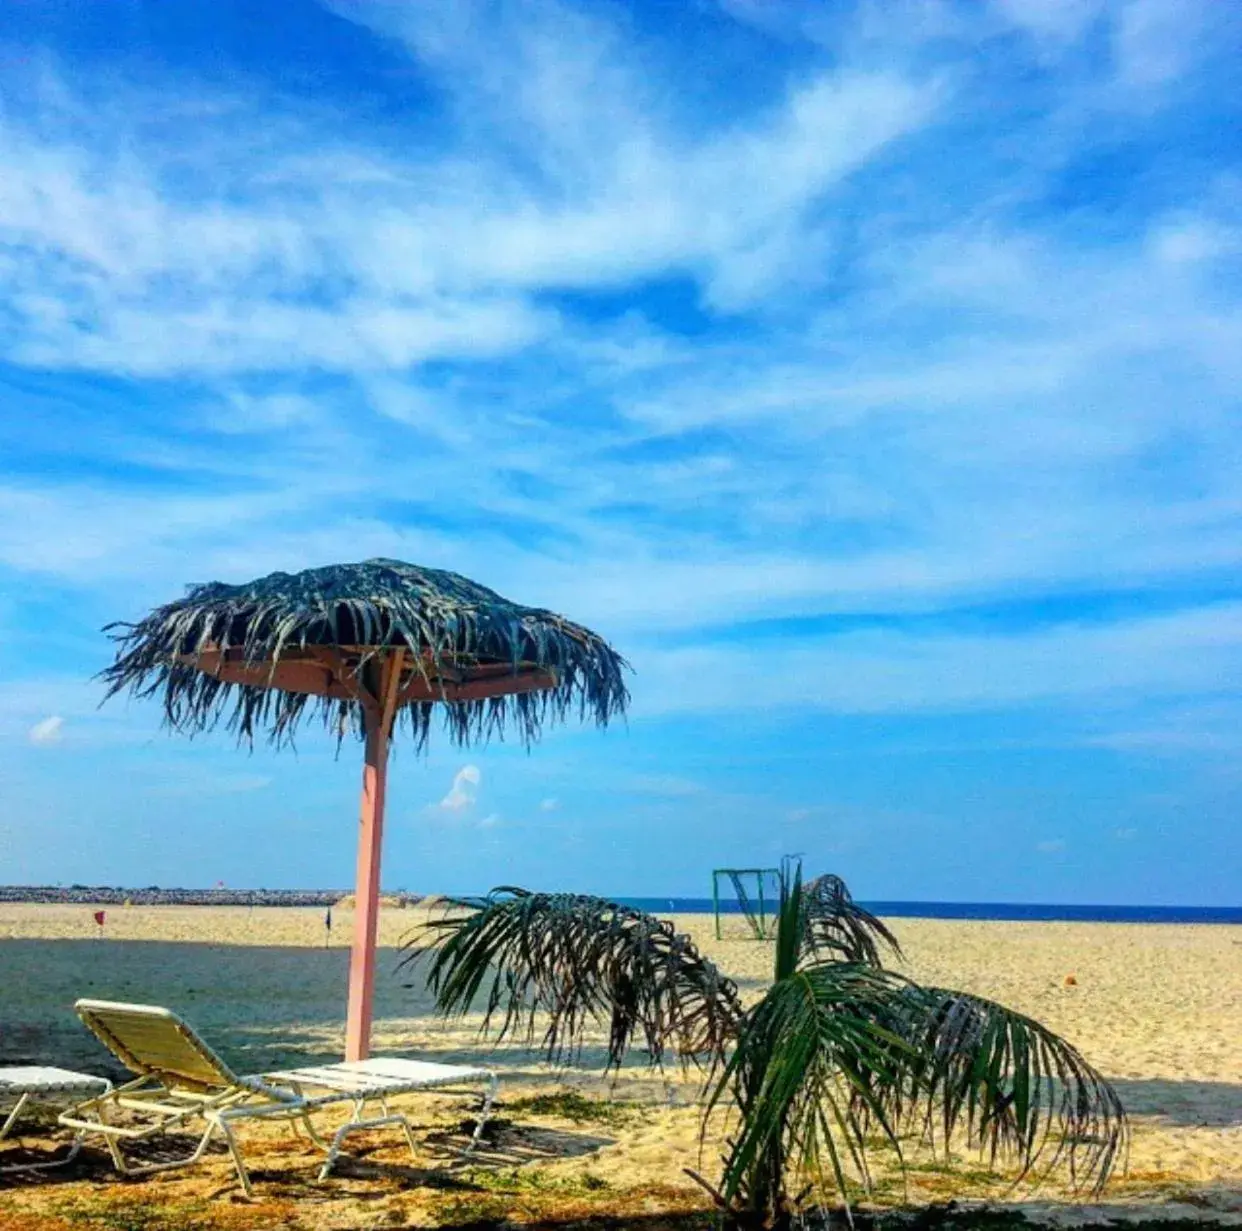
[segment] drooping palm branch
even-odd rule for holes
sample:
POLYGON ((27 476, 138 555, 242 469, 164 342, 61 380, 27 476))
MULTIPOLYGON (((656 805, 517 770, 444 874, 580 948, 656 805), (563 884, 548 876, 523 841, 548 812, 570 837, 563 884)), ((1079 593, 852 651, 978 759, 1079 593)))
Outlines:
POLYGON ((786 1224, 795 1213, 788 1189, 791 1176, 824 1189, 829 1176, 844 1195, 850 1176, 868 1182, 868 1133, 879 1129, 900 1158, 900 1142, 889 1124, 893 1103, 909 1058, 892 1009, 901 980, 874 965, 856 961, 807 961, 807 957, 835 946, 814 947, 815 924, 834 939, 849 938, 860 925, 844 885, 823 895, 802 886, 800 869, 782 871, 772 986, 741 1024, 732 1054, 709 1089, 702 1130, 716 1107, 731 1102, 738 1127, 728 1141, 717 1199, 723 1208, 743 1216, 741 1221, 786 1224))
POLYGON ((409 939, 404 965, 426 964, 426 978, 444 1014, 462 1014, 481 1003, 485 1013, 485 1031, 494 1027, 498 1040, 522 1033, 531 1043, 540 1024, 544 1029, 541 1045, 551 1059, 562 1060, 579 1052, 591 1024, 608 1022, 607 1067, 617 1067, 640 1036, 652 1062, 658 1064, 671 1046, 681 1058, 717 1060, 733 1039, 743 1012, 735 985, 699 954, 687 936, 676 934, 671 924, 635 909, 586 895, 538 894, 503 886, 484 898, 452 900, 449 911, 409 939))
POLYGON ((806 882, 802 889, 804 906, 802 912, 805 956, 865 964, 878 969, 883 966, 882 951, 886 947, 898 958, 902 954, 897 938, 881 920, 854 901, 844 881, 837 876, 825 874, 806 882))
POLYGON ((547 610, 523 607, 458 574, 384 558, 278 574, 236 586, 216 582, 192 586, 184 597, 154 610, 139 622, 108 625, 117 647, 114 663, 102 673, 109 697, 124 691, 161 700, 167 726, 192 734, 223 723, 247 743, 265 726, 276 743, 289 740, 307 713, 316 713, 332 730, 364 732, 364 710, 353 685, 371 679, 381 655, 403 648, 407 674, 426 680, 434 696, 400 706, 397 721, 406 723, 420 745, 426 741, 434 707, 440 706, 450 737, 460 744, 514 727, 524 742, 535 740, 545 720, 563 718, 571 708, 603 725, 624 712, 629 697, 623 679, 626 662, 597 634, 547 610), (256 669, 313 655, 322 664, 328 651, 340 665, 330 682, 338 695, 319 695, 221 679, 203 668, 208 656, 227 656, 256 669), (554 687, 478 699, 452 700, 451 686, 479 670, 553 673, 554 687))
POLYGON ((1063 1164, 1075 1187, 1098 1191, 1107 1180, 1129 1139, 1125 1111, 1114 1089, 1074 1046, 1033 1019, 991 1001, 962 992, 908 983, 902 990, 894 1012, 895 1028, 910 1049, 905 1080, 895 1089, 892 1104, 895 1117, 921 1124, 926 1142, 946 1145, 958 1134, 992 1160, 1017 1159, 1021 1176, 1044 1163, 1048 1169, 1063 1164))
POLYGON ((668 923, 602 899, 501 889, 486 898, 463 901, 415 941, 410 960, 424 961, 441 1012, 461 1015, 482 1000, 488 1030, 499 1017, 501 1039, 524 1026, 532 1040, 536 1015, 547 1015, 542 1045, 552 1060, 575 1053, 592 1024, 608 1024, 607 1065, 616 1066, 639 1039, 655 1064, 671 1049, 712 1055, 704 1122, 716 1107, 731 1106, 737 1114, 716 1196, 742 1222, 788 1223, 794 1211, 791 1183, 846 1192, 849 1180, 869 1182, 867 1159, 878 1134, 901 1158, 901 1137, 913 1128, 941 1148, 956 1140, 980 1149, 992 1164, 1015 1161, 1022 1176, 1040 1163, 1065 1165, 1074 1184, 1098 1191, 1123 1156, 1129 1129, 1116 1092, 1073 1046, 1036 1021, 977 996, 918 985, 879 965, 880 945, 897 946, 888 928, 856 904, 836 878, 801 885, 797 871, 782 883, 773 984, 755 1004, 743 1008, 733 984, 668 923))

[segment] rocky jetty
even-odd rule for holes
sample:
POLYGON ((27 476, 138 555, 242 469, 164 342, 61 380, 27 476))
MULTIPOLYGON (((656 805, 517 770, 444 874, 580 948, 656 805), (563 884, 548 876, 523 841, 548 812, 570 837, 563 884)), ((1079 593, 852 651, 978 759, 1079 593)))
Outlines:
MULTIPOLYGON (((212 889, 163 888, 154 886, 139 888, 75 885, 68 886, 0 886, 0 903, 35 903, 101 905, 164 905, 187 906, 281 906, 292 907, 337 906, 345 895, 345 890, 289 890, 216 888, 212 889)), ((419 901, 419 895, 402 894, 384 894, 384 904, 408 905, 419 901)))

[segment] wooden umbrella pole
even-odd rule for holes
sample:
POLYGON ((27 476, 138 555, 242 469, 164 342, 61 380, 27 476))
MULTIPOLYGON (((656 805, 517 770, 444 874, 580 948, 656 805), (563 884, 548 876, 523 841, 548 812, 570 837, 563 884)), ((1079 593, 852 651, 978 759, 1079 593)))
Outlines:
POLYGON ((366 1060, 370 1049, 376 963, 376 946, 379 912, 381 855, 389 743, 404 652, 396 649, 383 664, 378 697, 365 699, 364 708, 366 740, 356 877, 354 934, 350 965, 346 1038, 346 1060, 366 1060))

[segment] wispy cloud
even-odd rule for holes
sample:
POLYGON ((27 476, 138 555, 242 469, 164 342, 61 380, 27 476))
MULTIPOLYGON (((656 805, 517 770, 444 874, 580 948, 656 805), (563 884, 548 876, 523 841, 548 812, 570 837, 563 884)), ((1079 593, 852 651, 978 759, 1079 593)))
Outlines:
POLYGON ((36 745, 46 745, 60 742, 64 725, 63 717, 54 715, 43 719, 33 725, 29 730, 28 734, 29 742, 36 745))
MULTIPOLYGON (((1235 67, 1242 37, 1229 7, 1195 0, 998 0, 987 7, 940 0, 899 15, 876 5, 723 0, 671 25, 605 6, 514 0, 436 6, 338 1, 326 6, 391 72, 338 58, 309 95, 277 65, 161 76, 158 47, 124 76, 48 26, 0 84, 0 362, 9 392, 0 433, 0 725, 13 750, 51 713, 71 724, 75 746, 107 731, 85 684, 107 658, 97 628, 177 595, 184 584, 385 554, 450 568, 599 627, 635 662, 634 718, 682 732, 625 787, 628 807, 696 811, 760 726, 793 712, 898 726, 913 714, 1025 714, 1046 727, 1018 738, 1099 758, 1144 757, 1187 773, 1237 747, 1226 706, 1242 674, 1242 510, 1236 393, 1242 373, 1242 249, 1235 67), (687 768, 685 722, 733 724, 687 768), (384 106, 361 114, 349 75, 384 106), (77 692, 37 683, 72 675, 77 692)), ((479 806, 479 766, 468 766, 425 815, 465 826, 479 806)), ((961 739, 996 749, 1010 729, 1000 720, 961 739)), ((504 814, 552 811, 544 785, 504 814)))
POLYGON ((1090 624, 1075 622, 1023 630, 963 632, 953 629, 868 628, 765 640, 760 650, 741 656, 735 644, 710 642, 681 649, 646 647, 633 658, 647 684, 639 694, 639 706, 648 711, 664 713, 727 708, 817 707, 842 713, 880 713, 910 710, 959 710, 1062 703, 1096 705, 1102 697, 1161 697, 1214 691, 1219 680, 1238 678, 1242 668, 1242 606, 1232 602, 1185 613, 1090 624))
MULTIPOLYGON (((1127 21, 1150 29, 1157 7, 1003 6, 980 28, 943 8, 941 63, 904 50, 896 22, 837 30, 845 61, 788 80, 714 123, 677 106, 659 56, 645 56, 608 17, 553 5, 479 6, 452 18, 419 7, 341 4, 337 11, 403 46, 454 119, 448 146, 398 154, 314 110, 256 94, 198 98, 192 138, 170 143, 139 83, 102 100, 80 73, 72 86, 45 74, 1 133, 7 168, 0 223, 14 255, 2 270, 13 307, 0 340, 15 360, 126 376, 193 374, 205 384, 198 438, 162 484, 11 482, 0 489, 5 560, 25 572, 179 584, 186 556, 223 576, 380 551, 474 569, 523 596, 608 623, 617 633, 837 609, 952 605, 991 595, 1092 584, 1130 586, 1237 566, 1242 540, 1230 479, 1240 458, 1222 401, 1237 384, 1242 318, 1217 278, 1242 232, 1222 183, 1188 179, 1180 201, 1136 202, 1133 223, 1119 235, 1061 226, 1056 211, 1035 208, 1066 176, 1074 151, 1035 140, 1021 176, 1003 156, 1004 112, 970 137, 968 207, 945 219, 929 206, 945 167, 926 167, 918 153, 966 140, 953 125, 986 109, 982 83, 954 71, 971 40, 1019 27, 1040 47, 1070 47, 1101 21, 1120 47, 1127 21), (641 293, 649 279, 685 279, 703 312, 743 313, 749 324, 687 339, 641 293), (378 501, 409 498, 404 448, 435 460, 434 488, 455 511, 432 532, 373 511, 378 501), (853 223, 862 175, 872 195, 903 181, 898 148, 929 186, 853 223), (587 324, 559 294, 631 295, 630 310, 587 324), (217 459, 234 489, 189 497, 176 476, 217 459), (1177 478, 1146 463, 1173 434, 1181 441, 1177 478), (330 499, 339 524, 307 537, 305 513, 330 499), (331 405, 312 390, 306 367, 339 372, 331 405), (238 464, 235 434, 246 427, 273 438, 238 464), (263 113, 269 139, 238 142, 239 117, 263 113), (432 380, 418 365, 434 357, 449 374, 432 380), (885 71, 864 48, 888 40, 885 71), (514 149, 538 172, 516 174, 514 149)), ((170 456, 167 432, 131 426, 130 457, 170 456)), ((1199 58, 1203 31, 1193 22, 1160 39, 1199 58)), ((110 462, 116 435, 74 440, 110 462)))

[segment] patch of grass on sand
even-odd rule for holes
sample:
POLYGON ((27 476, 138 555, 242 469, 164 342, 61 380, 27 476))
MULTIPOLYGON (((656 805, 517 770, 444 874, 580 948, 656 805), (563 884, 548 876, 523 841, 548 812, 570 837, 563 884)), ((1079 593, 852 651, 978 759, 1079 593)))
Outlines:
POLYGON ((906 1171, 911 1185, 932 1193, 943 1191, 947 1194, 977 1187, 987 1189, 1006 1183, 1005 1175, 954 1156, 951 1160, 937 1160, 907 1164, 906 1171))
POLYGON ((235 1228, 257 1229, 289 1225, 288 1211, 284 1209, 262 1213, 252 1206, 237 1207, 206 1199, 196 1199, 175 1203, 124 1193, 115 1195, 96 1194, 84 1201, 59 1203, 49 1212, 58 1220, 55 1225, 49 1221, 43 1225, 71 1228, 75 1231, 222 1231, 235 1228))
POLYGON ((206 1202, 194 1202, 176 1209, 138 1197, 117 1200, 93 1201, 88 1204, 64 1203, 54 1208, 55 1215, 66 1225, 86 1231, 197 1231, 210 1225, 206 1202))
POLYGON ((633 1228, 655 1231, 703 1231, 718 1224, 712 1212, 686 1208, 688 1204, 699 1205, 698 1195, 664 1186, 619 1190, 595 1175, 562 1175, 514 1170, 497 1173, 470 1172, 470 1180, 480 1191, 455 1193, 438 1200, 423 1212, 437 1227, 465 1229, 534 1224, 539 1226, 633 1228))
POLYGON ((571 1174, 528 1168, 514 1168, 500 1170, 474 1168, 456 1177, 472 1187, 486 1191, 514 1194, 521 1193, 548 1193, 577 1196, 586 1196, 604 1191, 611 1187, 607 1180, 588 1171, 571 1174))
POLYGON ((575 1090, 564 1090, 555 1092, 535 1095, 504 1102, 504 1111, 510 1115, 526 1114, 538 1117, 558 1118, 578 1124, 590 1123, 616 1126, 632 1121, 639 1108, 639 1104, 590 1098, 575 1090))

